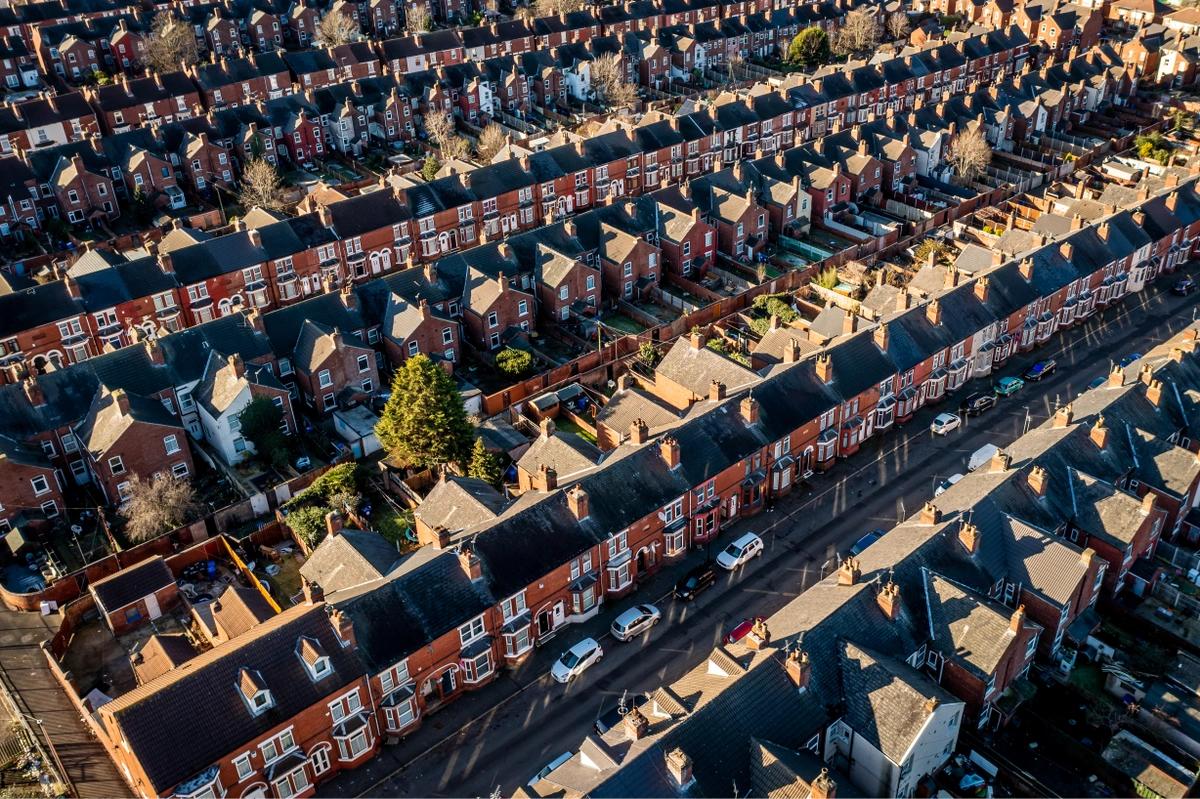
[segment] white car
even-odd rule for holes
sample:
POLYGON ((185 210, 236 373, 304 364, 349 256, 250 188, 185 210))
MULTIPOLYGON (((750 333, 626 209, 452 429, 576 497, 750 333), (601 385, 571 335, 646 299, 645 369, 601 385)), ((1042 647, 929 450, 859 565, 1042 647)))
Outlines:
POLYGON ((628 641, 653 627, 661 619, 661 613, 655 606, 648 604, 640 604, 629 608, 614 620, 611 626, 611 631, 615 639, 623 642, 628 641))
POLYGON ((580 641, 563 653, 553 666, 551 672, 552 677, 557 681, 564 684, 583 673, 587 668, 601 660, 603 656, 603 651, 598 642, 589 637, 580 641))
POLYGON ((955 473, 939 484, 935 490, 935 497, 942 495, 943 493, 963 479, 964 475, 961 473, 955 473))
POLYGON ((950 413, 939 413, 930 425, 930 432, 935 435, 946 435, 957 429, 961 426, 961 420, 958 415, 950 413))
POLYGON ((732 571, 752 558, 762 555, 764 547, 763 540, 751 532, 743 535, 726 547, 716 558, 716 563, 725 569, 732 571))

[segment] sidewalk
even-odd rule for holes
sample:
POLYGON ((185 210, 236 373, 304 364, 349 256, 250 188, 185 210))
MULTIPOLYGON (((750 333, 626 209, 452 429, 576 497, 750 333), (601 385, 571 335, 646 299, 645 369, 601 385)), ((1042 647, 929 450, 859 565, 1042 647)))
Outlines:
POLYGON ((22 713, 26 714, 35 730, 58 754, 75 795, 84 798, 127 797, 132 794, 103 747, 95 738, 51 673, 39 644, 52 636, 55 616, 44 617, 36 613, 20 613, 0 608, 0 670, 22 713))

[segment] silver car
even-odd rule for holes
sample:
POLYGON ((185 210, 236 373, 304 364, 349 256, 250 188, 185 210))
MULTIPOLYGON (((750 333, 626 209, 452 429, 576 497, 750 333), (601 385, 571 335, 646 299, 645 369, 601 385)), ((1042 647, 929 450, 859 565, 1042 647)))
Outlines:
POLYGON ((628 609, 619 615, 613 622, 611 626, 613 637, 620 641, 628 641, 653 627, 661 619, 661 613, 655 606, 648 604, 639 604, 628 609))

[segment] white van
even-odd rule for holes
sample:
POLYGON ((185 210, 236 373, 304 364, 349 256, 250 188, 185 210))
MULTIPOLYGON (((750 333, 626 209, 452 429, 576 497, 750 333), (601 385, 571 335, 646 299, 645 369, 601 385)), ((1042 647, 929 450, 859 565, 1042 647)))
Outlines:
POLYGON ((987 465, 1000 450, 998 446, 989 443, 975 451, 969 458, 967 467, 968 471, 973 472, 987 465))

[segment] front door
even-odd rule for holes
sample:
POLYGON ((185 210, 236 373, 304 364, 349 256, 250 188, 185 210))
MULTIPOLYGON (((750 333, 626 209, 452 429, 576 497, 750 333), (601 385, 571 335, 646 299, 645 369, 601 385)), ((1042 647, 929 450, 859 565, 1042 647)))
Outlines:
POLYGON ((552 614, 548 609, 539 613, 536 620, 537 631, 536 633, 539 638, 543 637, 554 630, 554 622, 552 614))

